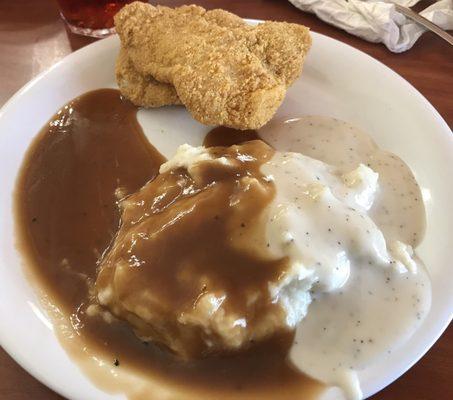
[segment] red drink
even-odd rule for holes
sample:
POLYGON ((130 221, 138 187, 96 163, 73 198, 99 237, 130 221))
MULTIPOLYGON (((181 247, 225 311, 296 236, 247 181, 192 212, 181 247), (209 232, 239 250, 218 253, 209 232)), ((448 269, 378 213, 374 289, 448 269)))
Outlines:
POLYGON ((135 0, 57 0, 60 6, 61 14, 64 19, 68 24, 72 32, 80 34, 98 37, 104 37, 114 32, 113 25, 114 27, 113 17, 123 6, 135 0))

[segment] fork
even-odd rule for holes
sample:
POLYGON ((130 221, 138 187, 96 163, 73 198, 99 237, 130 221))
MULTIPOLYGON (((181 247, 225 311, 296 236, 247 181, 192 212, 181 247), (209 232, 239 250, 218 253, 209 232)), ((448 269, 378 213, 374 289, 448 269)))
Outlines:
POLYGON ((436 34, 446 41, 451 45, 453 45, 453 36, 448 33, 427 19, 408 8, 398 4, 394 4, 396 10, 402 14, 428 29, 436 34))

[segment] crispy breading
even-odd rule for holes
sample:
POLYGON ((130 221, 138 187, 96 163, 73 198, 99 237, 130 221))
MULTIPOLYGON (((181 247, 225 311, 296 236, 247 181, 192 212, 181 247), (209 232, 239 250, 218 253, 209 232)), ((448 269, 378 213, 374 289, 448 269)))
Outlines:
MULTIPOLYGON (((145 76, 141 74, 136 70, 125 49, 121 47, 116 64, 116 80, 122 94, 136 105, 152 108, 175 104, 176 105, 181 104, 175 89, 171 84, 159 82, 150 75, 145 76)), ((246 25, 244 20, 236 15, 218 9, 207 12, 207 19, 214 21, 222 26, 232 28, 246 25)))
POLYGON ((237 16, 222 10, 207 11, 199 6, 184 6, 174 9, 136 2, 125 7, 115 16, 115 25, 123 46, 135 69, 143 76, 151 76, 161 82, 173 85, 180 100, 197 120, 207 125, 223 125, 241 129, 257 129, 266 123, 273 115, 283 100, 287 88, 300 74, 304 58, 311 44, 308 28, 296 24, 269 22, 254 27, 246 24, 237 16))
POLYGON ((288 87, 300 76, 304 60, 307 53, 311 46, 311 38, 308 28, 298 24, 294 24, 268 21, 258 25, 256 28, 256 34, 257 42, 253 48, 253 52, 266 64, 267 68, 275 74, 277 78, 284 81, 288 87))
POLYGON ((159 82, 150 75, 146 76, 137 72, 125 50, 121 48, 116 63, 116 77, 117 83, 122 94, 132 102, 138 106, 153 107, 158 107, 175 104, 181 104, 175 89, 171 84, 159 82))

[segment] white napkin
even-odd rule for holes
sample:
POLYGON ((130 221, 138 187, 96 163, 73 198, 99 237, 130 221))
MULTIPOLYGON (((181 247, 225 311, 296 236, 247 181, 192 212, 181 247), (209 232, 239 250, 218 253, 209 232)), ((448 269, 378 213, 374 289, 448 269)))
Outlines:
MULTIPOLYGON (((362 0, 288 0, 301 10, 316 14, 319 18, 328 23, 343 29, 352 34, 372 42, 383 42, 391 52, 402 52, 411 48, 417 40, 427 29, 396 11, 393 3, 397 3, 403 6, 409 7, 415 5, 420 0, 362 0)), ((453 0, 441 0, 424 9, 420 14, 446 31, 453 29, 453 0)))

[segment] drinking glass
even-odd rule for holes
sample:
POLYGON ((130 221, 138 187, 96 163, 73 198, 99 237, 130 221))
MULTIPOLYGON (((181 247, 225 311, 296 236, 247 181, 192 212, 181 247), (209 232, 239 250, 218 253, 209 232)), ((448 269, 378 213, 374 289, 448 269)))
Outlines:
POLYGON ((57 0, 60 7, 60 13, 62 17, 66 22, 72 32, 78 34, 100 38, 107 36, 114 33, 114 24, 113 17, 122 7, 135 0, 57 0))

